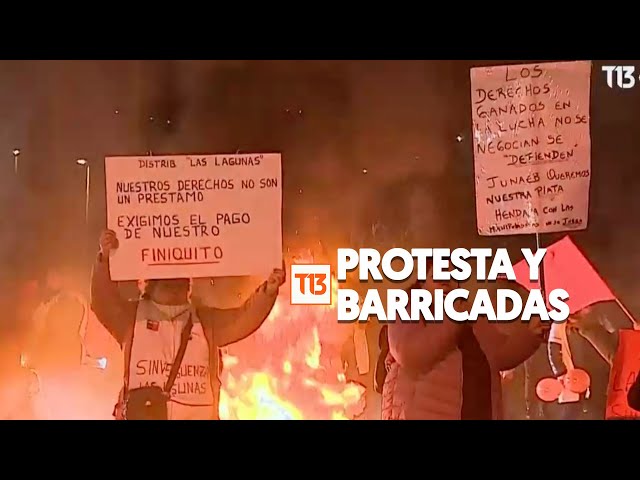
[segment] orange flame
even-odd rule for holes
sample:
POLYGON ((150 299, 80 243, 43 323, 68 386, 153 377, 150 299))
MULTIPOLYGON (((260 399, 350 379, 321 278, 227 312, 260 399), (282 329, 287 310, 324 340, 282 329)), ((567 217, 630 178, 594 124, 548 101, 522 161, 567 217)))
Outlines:
MULTIPOLYGON (((345 367, 340 355, 342 343, 349 340, 352 330, 351 326, 338 323, 335 314, 338 284, 332 277, 333 301, 332 306, 291 306, 285 294, 279 297, 270 315, 263 325, 255 334, 241 342, 230 347, 223 359, 224 367, 222 378, 223 388, 220 399, 220 419, 287 419, 291 420, 314 419, 349 420, 362 413, 364 409, 364 386, 346 381, 345 367)), ((287 286, 283 286, 281 291, 287 291, 287 286)))

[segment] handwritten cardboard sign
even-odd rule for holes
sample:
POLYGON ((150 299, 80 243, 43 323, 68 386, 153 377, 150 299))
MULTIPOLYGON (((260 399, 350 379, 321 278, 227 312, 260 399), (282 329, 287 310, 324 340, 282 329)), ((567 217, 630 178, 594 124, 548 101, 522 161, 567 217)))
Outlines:
POLYGON ((206 155, 151 157, 109 157, 105 160, 108 227, 117 233, 119 246, 110 259, 111 276, 114 281, 145 279, 188 278, 226 276, 263 275, 280 266, 282 261, 282 187, 280 154, 240 154, 236 155, 206 155))
POLYGON ((627 395, 630 388, 633 384, 640 370, 640 331, 628 330, 619 330, 619 343, 617 351, 613 361, 610 375, 607 402, 606 419, 640 419, 640 412, 630 408, 627 401, 627 395))
POLYGON ((478 233, 489 236, 582 230, 587 228, 590 179, 591 175, 589 119, 591 62, 561 62, 471 69, 473 135, 478 233))

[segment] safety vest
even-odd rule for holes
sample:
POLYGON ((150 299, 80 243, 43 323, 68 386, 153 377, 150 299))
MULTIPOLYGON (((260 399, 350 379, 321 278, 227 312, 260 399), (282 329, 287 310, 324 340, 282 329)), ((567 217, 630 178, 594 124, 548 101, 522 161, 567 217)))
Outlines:
POLYGON ((189 342, 168 402, 168 417, 172 420, 209 420, 215 418, 214 411, 217 407, 217 394, 212 387, 211 359, 209 341, 205 335, 205 331, 194 307, 189 307, 172 319, 150 301, 144 299, 139 302, 132 334, 125 347, 125 386, 127 390, 148 386, 157 386, 164 388, 173 361, 179 348, 183 329, 190 315, 192 316, 193 326, 189 342))

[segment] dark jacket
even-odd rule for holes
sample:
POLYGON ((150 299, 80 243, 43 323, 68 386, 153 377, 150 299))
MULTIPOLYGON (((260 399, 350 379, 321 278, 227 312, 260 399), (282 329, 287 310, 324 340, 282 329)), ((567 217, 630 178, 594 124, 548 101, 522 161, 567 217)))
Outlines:
MULTIPOLYGON (((219 348, 239 341, 249 336, 260 327, 269 314, 275 302, 277 294, 267 294, 266 282, 257 288, 253 295, 240 307, 231 309, 222 309, 207 307, 198 307, 197 312, 209 344, 209 357, 212 387, 214 395, 214 417, 218 419, 218 406, 221 383, 218 375, 220 358, 219 348)), ((116 283, 110 277, 108 260, 99 255, 98 260, 94 267, 91 284, 91 307, 98 319, 123 348, 125 353, 125 371, 128 371, 128 358, 130 354, 130 345, 136 318, 138 302, 125 300, 121 297, 116 283)))

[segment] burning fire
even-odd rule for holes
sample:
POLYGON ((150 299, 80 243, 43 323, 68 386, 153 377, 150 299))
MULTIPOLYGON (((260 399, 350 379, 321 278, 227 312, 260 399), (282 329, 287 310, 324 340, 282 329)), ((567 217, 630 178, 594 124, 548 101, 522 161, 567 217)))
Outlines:
MULTIPOLYGON (((352 419, 364 411, 364 386, 347 380, 344 362, 341 357, 342 346, 348 341, 353 341, 354 330, 350 325, 338 324, 335 314, 335 306, 290 306, 289 287, 284 285, 271 313, 260 329, 244 341, 230 346, 223 356, 222 389, 220 401, 220 419, 326 419, 345 420, 352 419)), ((24 353, 20 358, 15 380, 4 381, 12 388, 0 389, 0 418, 57 418, 72 419, 76 418, 111 419, 112 406, 121 386, 122 366, 109 357, 108 368, 106 358, 89 358, 79 371, 58 371, 43 378, 45 388, 40 392, 40 378, 30 367, 31 360, 24 353)), ((338 282, 332 277, 333 299, 337 299, 338 282)), ((113 359, 119 358, 115 353, 113 359)))
POLYGON ((352 419, 364 410, 364 386, 346 381, 344 364, 341 358, 341 346, 353 336, 352 326, 338 323, 335 317, 335 302, 338 286, 337 281, 332 278, 334 304, 326 307, 316 306, 291 306, 287 286, 283 286, 272 312, 260 329, 250 337, 239 343, 231 346, 223 358, 222 388, 220 402, 220 418, 227 420, 297 420, 308 419, 345 420, 352 419))

